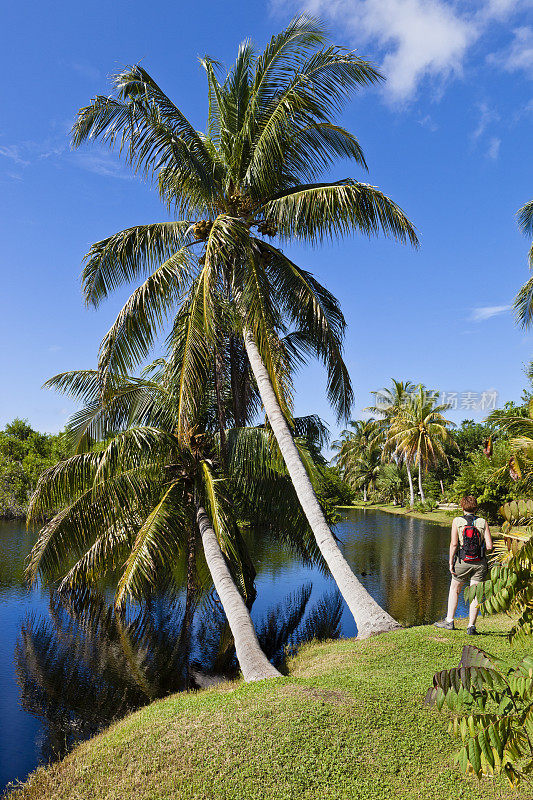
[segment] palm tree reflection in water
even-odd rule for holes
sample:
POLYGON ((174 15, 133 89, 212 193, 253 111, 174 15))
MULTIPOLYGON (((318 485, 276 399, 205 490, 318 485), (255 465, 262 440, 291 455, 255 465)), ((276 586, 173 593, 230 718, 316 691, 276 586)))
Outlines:
MULTIPOLYGON (((43 719, 40 760, 45 763, 62 757, 78 742, 91 736, 114 721, 158 698, 190 688, 198 688, 239 674, 233 642, 224 613, 213 592, 194 609, 191 627, 186 624, 184 604, 178 599, 154 593, 141 608, 130 608, 120 614, 100 596, 88 593, 50 593, 50 617, 30 615, 23 621, 15 650, 15 667, 21 691, 21 704, 25 710, 43 719)), ((286 657, 303 643, 312 639, 339 638, 343 602, 338 592, 327 593, 310 607, 312 584, 308 583, 267 612, 264 618, 255 624, 262 649, 277 668, 283 670, 286 657)))

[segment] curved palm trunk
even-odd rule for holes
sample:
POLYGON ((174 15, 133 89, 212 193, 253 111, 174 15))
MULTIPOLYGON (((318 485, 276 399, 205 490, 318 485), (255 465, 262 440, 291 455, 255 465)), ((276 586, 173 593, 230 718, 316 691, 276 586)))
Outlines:
POLYGON ((423 462, 419 461, 419 467, 418 476, 419 488, 421 500, 424 504, 425 500, 425 497, 423 489, 422 480, 422 463, 423 462))
POLYGON ((410 493, 410 506, 414 506, 415 499, 414 494, 414 489, 412 476, 409 464, 410 463, 406 460, 405 462, 406 466, 409 483, 410 493))
POLYGON ((327 523, 286 421, 281 410, 273 389, 268 372, 263 363, 259 351, 250 332, 245 332, 244 339, 249 361, 257 383, 265 411, 279 446, 300 503, 315 537, 318 546, 356 622, 359 638, 365 638, 371 635, 399 628, 400 626, 391 616, 380 607, 356 578, 343 555, 327 523))
POLYGON ((237 656, 245 681, 250 682, 280 676, 278 670, 270 663, 261 649, 247 608, 232 578, 219 545, 217 537, 205 509, 197 505, 197 521, 200 531, 205 556, 216 590, 225 613, 234 639, 237 656))

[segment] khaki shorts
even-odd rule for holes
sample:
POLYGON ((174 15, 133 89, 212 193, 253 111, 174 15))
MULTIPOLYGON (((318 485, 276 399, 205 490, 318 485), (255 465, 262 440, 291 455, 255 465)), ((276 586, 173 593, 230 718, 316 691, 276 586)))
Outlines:
POLYGON ((471 581, 478 582, 482 582, 486 580, 488 573, 488 563, 486 559, 476 562, 456 561, 454 569, 456 580, 463 582, 471 581))

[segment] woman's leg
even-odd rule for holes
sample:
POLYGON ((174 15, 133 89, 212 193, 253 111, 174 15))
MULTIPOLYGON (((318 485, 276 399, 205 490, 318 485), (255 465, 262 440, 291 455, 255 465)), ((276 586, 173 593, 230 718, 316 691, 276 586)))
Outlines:
POLYGON ((449 593, 447 614, 446 619, 447 622, 452 622, 454 618, 458 603, 460 593, 463 587, 463 581, 459 580, 455 577, 452 577, 449 593))
MULTIPOLYGON (((475 596, 470 604, 469 611, 469 622, 468 627, 475 627, 477 617, 478 613, 478 602, 475 596)), ((481 582, 477 579, 473 579, 469 582, 471 586, 477 585, 481 582)))

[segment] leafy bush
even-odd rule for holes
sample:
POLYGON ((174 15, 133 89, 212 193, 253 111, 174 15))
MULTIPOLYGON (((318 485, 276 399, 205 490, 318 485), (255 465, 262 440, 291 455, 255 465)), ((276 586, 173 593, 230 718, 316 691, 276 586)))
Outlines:
POLYGON ((338 469, 333 466, 325 466, 321 468, 321 496, 326 499, 333 505, 351 505, 355 499, 356 493, 350 486, 341 476, 338 469))
POLYGON ((491 459, 487 458, 482 452, 475 452, 466 460, 462 462, 458 476, 452 485, 450 493, 454 501, 458 502, 466 495, 473 495, 477 498, 480 509, 489 520, 493 521, 497 519, 499 508, 505 503, 520 496, 524 491, 523 482, 512 480, 506 467, 511 456, 511 449, 508 442, 501 440, 495 443, 491 459))
POLYGON ((414 507, 413 505, 413 510, 422 513, 427 513, 435 510, 437 503, 433 498, 427 498, 424 502, 420 501, 415 502, 414 507))
POLYGON ((441 711, 445 704, 452 710, 467 710, 468 716, 452 720, 449 731, 462 739, 462 746, 456 758, 463 771, 477 776, 504 773, 512 785, 525 781, 531 782, 530 777, 533 770, 533 656, 528 655, 516 666, 509 667, 500 660, 492 658, 478 648, 467 645, 463 649, 461 660, 458 667, 437 673, 433 680, 433 686, 426 695, 426 703, 435 704, 441 711))

